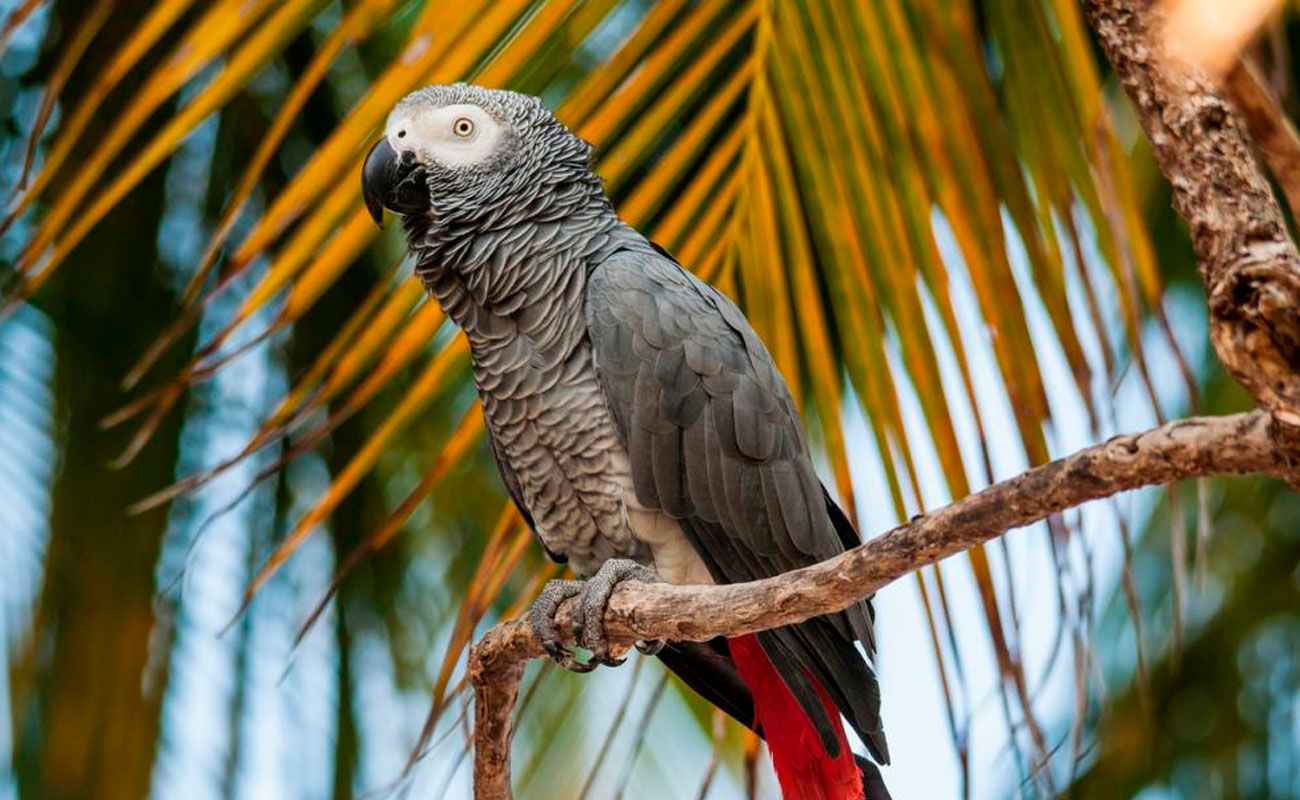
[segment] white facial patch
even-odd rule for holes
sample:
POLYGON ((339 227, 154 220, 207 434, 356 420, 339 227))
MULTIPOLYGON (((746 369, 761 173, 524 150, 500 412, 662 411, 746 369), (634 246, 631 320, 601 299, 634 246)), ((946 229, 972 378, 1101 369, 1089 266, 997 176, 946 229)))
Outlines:
POLYGON ((504 133, 502 126, 490 115, 480 107, 472 104, 458 104, 434 108, 426 106, 399 107, 393 111, 388 120, 385 133, 391 145, 399 152, 414 150, 424 161, 434 161, 448 167, 466 166, 481 163, 491 157, 504 133))

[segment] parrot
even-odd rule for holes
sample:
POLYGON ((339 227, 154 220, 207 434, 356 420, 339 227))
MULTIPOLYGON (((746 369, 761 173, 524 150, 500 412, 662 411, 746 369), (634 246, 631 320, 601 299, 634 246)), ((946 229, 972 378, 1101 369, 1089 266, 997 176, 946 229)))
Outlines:
MULTIPOLYGON (((594 167, 593 148, 533 96, 458 82, 416 89, 395 105, 361 167, 363 200, 378 225, 387 209, 399 217, 416 277, 466 337, 490 448, 508 493, 549 558, 568 565, 581 580, 551 580, 531 609, 530 623, 552 658, 575 672, 615 663, 602 624, 612 590, 624 580, 723 585, 770 577, 827 559, 861 543, 857 531, 816 475, 798 409, 772 356, 737 305, 619 217, 594 167), (561 644, 554 617, 561 602, 576 597, 575 640, 593 656, 584 662, 561 644)), ((656 656, 691 689, 765 739, 782 794, 787 800, 889 798, 878 767, 889 763, 875 669, 874 612, 869 598, 843 610, 782 628, 704 642, 637 642, 637 649, 656 656), (843 723, 846 718, 871 758, 853 754, 843 723)))

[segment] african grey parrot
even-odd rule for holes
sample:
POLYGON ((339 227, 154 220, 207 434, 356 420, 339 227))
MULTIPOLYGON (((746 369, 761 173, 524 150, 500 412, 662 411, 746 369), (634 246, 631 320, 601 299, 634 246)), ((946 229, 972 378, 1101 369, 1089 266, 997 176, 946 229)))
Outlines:
MULTIPOLYGON (((400 214, 418 275, 445 312, 466 333, 492 450, 509 493, 546 551, 588 581, 552 581, 534 609, 533 624, 553 655, 571 669, 580 667, 558 644, 553 615, 560 601, 579 594, 583 621, 579 639, 603 663, 611 663, 602 628, 604 607, 615 584, 630 577, 682 583, 739 582, 771 576, 831 557, 859 543, 858 535, 814 473, 798 412, 771 356, 737 306, 619 218, 591 166, 591 148, 530 96, 459 84, 430 86, 410 94, 395 107, 362 169, 365 201, 378 223, 384 206, 400 214)), ((888 763, 877 680, 855 640, 873 653, 873 611, 866 601, 839 612, 778 630, 706 643, 666 643, 657 653, 666 665, 708 700, 765 736, 786 798, 862 798, 887 797, 875 765, 851 754, 840 718, 846 716, 876 762, 888 763)))

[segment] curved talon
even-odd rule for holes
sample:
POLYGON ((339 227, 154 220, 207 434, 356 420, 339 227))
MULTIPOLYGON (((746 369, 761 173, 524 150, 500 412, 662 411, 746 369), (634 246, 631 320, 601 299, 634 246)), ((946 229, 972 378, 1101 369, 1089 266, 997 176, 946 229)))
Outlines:
POLYGON ((562 645, 555 623, 555 616, 560 604, 571 597, 581 595, 583 591, 583 584, 577 581, 563 580, 552 580, 547 583, 533 605, 530 614, 530 622, 535 633, 549 656, 559 665, 567 670, 580 673, 588 672, 595 668, 595 663, 585 664, 577 661, 572 652, 562 645))
POLYGON ((647 656, 653 656, 661 652, 666 643, 662 640, 652 640, 648 641, 638 640, 634 642, 634 646, 638 653, 647 656))
MULTIPOLYGON (((590 672, 600 665, 615 666, 623 664, 627 659, 612 657, 604 629, 604 617, 610 596, 618 584, 626 580, 638 580, 644 582, 658 582, 658 577, 653 571, 633 561, 622 559, 611 559, 603 564, 594 576, 585 582, 566 580, 549 580, 530 611, 532 627, 549 656, 564 669, 580 673, 590 672), (579 598, 571 620, 571 632, 580 646, 592 652, 592 659, 585 663, 578 661, 571 649, 562 646, 555 621, 556 612, 564 601, 575 596, 579 598)), ((639 653, 656 655, 663 647, 663 642, 638 642, 634 644, 639 653)))
POLYGON ((612 657, 604 628, 604 618, 610 597, 619 583, 628 580, 638 580, 644 582, 658 582, 658 577, 653 571, 636 562, 624 559, 610 559, 603 564, 594 576, 585 583, 579 603, 581 609, 582 633, 578 638, 579 644, 592 651, 596 661, 609 666, 617 666, 627 660, 612 657))

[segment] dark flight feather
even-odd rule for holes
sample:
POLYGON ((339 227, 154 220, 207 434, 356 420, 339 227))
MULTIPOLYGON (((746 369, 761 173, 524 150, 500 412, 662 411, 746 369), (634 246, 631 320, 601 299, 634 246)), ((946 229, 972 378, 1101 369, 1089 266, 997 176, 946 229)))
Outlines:
MULTIPOLYGON (((729 584, 766 577, 821 561, 859 543, 856 533, 815 476, 795 404, 771 357, 735 305, 661 252, 628 248, 604 260, 589 275, 586 314, 596 367, 631 459, 634 487, 639 503, 674 515, 716 581, 729 584)), ((854 641, 875 648, 868 602, 842 612, 758 635, 763 649, 784 676, 830 752, 839 745, 810 677, 820 683, 881 764, 889 760, 879 718, 880 697, 875 675, 854 641)))

